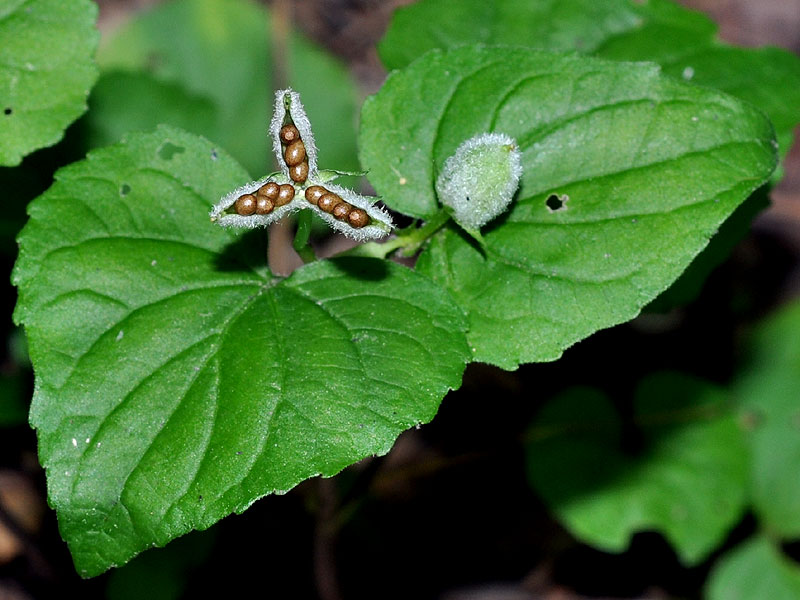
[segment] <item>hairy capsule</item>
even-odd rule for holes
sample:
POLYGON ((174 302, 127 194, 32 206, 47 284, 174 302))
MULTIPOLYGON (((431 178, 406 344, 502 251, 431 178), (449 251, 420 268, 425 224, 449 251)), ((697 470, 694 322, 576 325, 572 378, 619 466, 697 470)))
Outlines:
POLYGON ((279 185, 274 182, 268 182, 259 188, 256 194, 258 198, 264 197, 274 202, 278 196, 279 192, 279 185))
POLYGON ((346 202, 342 201, 334 206, 332 213, 334 217, 340 220, 346 220, 349 214, 353 209, 352 205, 346 202))
POLYGON ((276 200, 275 201, 275 206, 282 206, 288 204, 293 199, 295 195, 295 191, 294 187, 290 184, 283 184, 279 186, 279 192, 276 200))
POLYGON ((256 203, 257 201, 255 196, 251 194, 244 194, 235 200, 234 206, 236 213, 243 216, 248 216, 254 214, 256 210, 256 203))
POLYGON ((257 195, 256 202, 255 213, 259 215, 263 215, 268 214, 274 209, 275 205, 273 201, 269 198, 263 195, 257 195))
POLYGON ((322 195, 319 199, 317 205, 321 210, 327 213, 331 213, 336 205, 342 202, 342 198, 335 194, 329 192, 322 195))
POLYGON ((300 134, 296 126, 292 124, 288 124, 283 126, 280 130, 280 138, 283 144, 289 145, 289 144, 300 139, 300 134))
POLYGON ((322 196, 328 192, 324 187, 316 185, 308 187, 305 191, 305 197, 310 204, 317 205, 319 200, 322 196))
POLYGON ((365 211, 361 209, 356 208, 349 212, 347 219, 350 225, 355 228, 361 228, 365 226, 369 223, 369 217, 365 211))
POLYGON ((304 182, 308 178, 309 170, 309 166, 307 162, 304 161, 296 165, 290 167, 289 171, 289 175, 293 181, 300 183, 304 182))
POLYGON ((292 167, 301 163, 306 159, 306 153, 304 143, 299 139, 287 146, 284 152, 284 158, 285 162, 288 166, 292 167))

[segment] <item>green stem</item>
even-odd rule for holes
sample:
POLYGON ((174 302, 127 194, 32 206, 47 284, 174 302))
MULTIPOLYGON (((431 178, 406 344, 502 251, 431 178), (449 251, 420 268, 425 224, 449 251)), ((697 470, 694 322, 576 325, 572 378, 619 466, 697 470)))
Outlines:
POLYGON ((314 262, 317 258, 315 252, 308 243, 312 225, 312 213, 308 210, 302 210, 298 213, 297 220, 297 228, 293 244, 294 249, 305 263, 314 262))
POLYGON ((399 231, 396 237, 382 243, 372 242, 360 245, 341 254, 345 256, 364 256, 384 258, 396 250, 400 250, 403 256, 413 256, 427 240, 446 224, 450 219, 449 213, 444 210, 440 210, 427 220, 423 226, 418 228, 413 226, 399 231))

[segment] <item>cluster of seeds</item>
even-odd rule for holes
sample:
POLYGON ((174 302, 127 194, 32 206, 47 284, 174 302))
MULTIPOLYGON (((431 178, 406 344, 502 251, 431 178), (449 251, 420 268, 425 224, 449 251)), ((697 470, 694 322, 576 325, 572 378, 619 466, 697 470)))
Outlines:
POLYGON ((353 207, 351 204, 345 201, 338 195, 319 185, 312 185, 305 190, 305 196, 308 202, 316 206, 324 212, 331 214, 338 220, 346 222, 355 228, 361 228, 365 226, 369 223, 370 219, 366 212, 362 209, 353 207))
POLYGON ((309 170, 309 164, 307 158, 306 149, 303 141, 297 128, 294 124, 286 124, 280 130, 279 135, 283 149, 283 155, 284 161, 289 169, 289 175, 293 181, 302 184, 308 178, 309 170))
POLYGON ((295 195, 295 189, 290 183, 280 185, 274 182, 268 182, 260 187, 255 194, 245 194, 238 197, 234 203, 234 208, 236 213, 243 216, 249 216, 254 214, 263 215, 269 214, 277 207, 283 206, 291 202, 295 195))

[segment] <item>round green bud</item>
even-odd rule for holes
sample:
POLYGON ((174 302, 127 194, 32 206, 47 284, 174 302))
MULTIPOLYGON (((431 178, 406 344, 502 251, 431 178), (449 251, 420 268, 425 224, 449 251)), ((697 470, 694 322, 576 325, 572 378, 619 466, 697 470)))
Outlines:
POLYGON ((440 202, 451 210, 454 220, 467 230, 477 230, 507 209, 518 187, 522 171, 520 152, 514 139, 502 133, 485 133, 469 139, 460 145, 454 154, 446 160, 436 183, 436 189, 440 202))

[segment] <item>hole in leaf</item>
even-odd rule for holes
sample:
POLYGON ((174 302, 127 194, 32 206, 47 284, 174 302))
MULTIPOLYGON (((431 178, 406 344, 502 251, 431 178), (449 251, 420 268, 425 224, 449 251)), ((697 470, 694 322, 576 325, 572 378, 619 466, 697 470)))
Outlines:
POLYGON ((211 154, 211 159, 215 161, 216 161, 218 157, 217 151, 214 149, 212 149, 211 154))
POLYGON ((550 194, 545 202, 546 206, 550 212, 554 212, 567 209, 566 204, 570 197, 566 195, 550 194))
POLYGON ((6 115, 11 115, 13 111, 14 110, 10 107, 6 107, 3 111, 3 114, 6 115))
POLYGON ((126 183, 124 183, 120 188, 120 192, 119 190, 120 195, 124 197, 130 193, 131 189, 130 185, 126 183))
POLYGON ((158 156, 164 160, 170 160, 177 154, 183 153, 185 150, 183 147, 175 145, 170 142, 166 142, 160 146, 157 152, 158 156))

